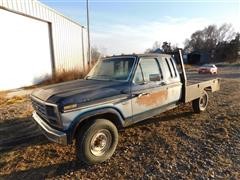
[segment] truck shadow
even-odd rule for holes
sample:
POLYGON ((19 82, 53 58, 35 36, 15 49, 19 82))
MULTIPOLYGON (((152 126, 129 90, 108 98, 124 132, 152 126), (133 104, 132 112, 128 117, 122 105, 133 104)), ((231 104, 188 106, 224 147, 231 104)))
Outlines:
POLYGON ((37 179, 53 178, 54 177, 63 175, 79 170, 87 170, 93 167, 83 164, 82 164, 76 161, 70 161, 60 164, 51 165, 43 167, 36 168, 32 168, 28 170, 14 172, 8 175, 3 176, 3 178, 10 179, 32 179, 32 178, 37 179))
MULTIPOLYGON (((0 153, 4 152, 8 152, 12 151, 16 149, 20 149, 37 144, 45 144, 50 143, 41 133, 37 126, 34 122, 31 117, 27 117, 29 118, 16 119, 0 123, 0 153)), ((56 164, 49 164, 43 167, 32 168, 25 170, 15 171, 10 174, 7 174, 2 177, 5 179, 32 179, 33 177, 36 179, 41 179, 50 178, 63 175, 70 174, 76 171, 85 172, 92 171, 99 165, 90 166, 80 163, 76 160, 69 160, 64 162, 56 164)), ((173 121, 177 120, 180 116, 183 117, 187 117, 192 116, 192 112, 191 112, 188 107, 182 111, 178 111, 174 113, 170 112, 168 113, 164 113, 160 115, 146 120, 129 127, 130 128, 137 126, 145 125, 151 123, 156 123, 166 121, 173 121)), ((158 140, 165 149, 171 151, 172 148, 167 142, 164 138, 159 138, 158 140)), ((105 166, 104 163, 99 166, 105 166)))
POLYGON ((43 144, 48 142, 41 133, 39 128, 38 127, 34 122, 31 117, 28 117, 24 118, 20 118, 8 120, 6 120, 0 123, 0 153, 10 151, 14 149, 20 149, 31 145, 38 144, 43 144))
MULTIPOLYGON (((49 142, 44 135, 43 136, 40 129, 39 129, 37 124, 33 121, 32 117, 27 117, 25 118, 20 118, 5 120, 0 123, 0 156, 5 153, 10 153, 16 150, 23 150, 31 146, 48 144, 49 142)), ((67 161, 60 164, 53 164, 43 167, 35 168, 31 168, 26 170, 20 171, 15 171, 10 174, 6 174, 2 176, 0 174, 0 178, 7 179, 32 179, 34 176, 34 179, 43 179, 47 177, 52 177, 62 175, 72 171, 75 171, 83 168, 87 169, 89 167, 74 160, 70 161, 67 161)), ((7 162, 0 162, 0 168, 6 165, 7 162)))

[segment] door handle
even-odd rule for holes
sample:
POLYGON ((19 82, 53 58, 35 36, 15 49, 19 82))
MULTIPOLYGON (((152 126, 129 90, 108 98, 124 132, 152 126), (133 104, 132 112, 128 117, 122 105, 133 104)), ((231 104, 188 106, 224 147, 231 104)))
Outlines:
POLYGON ((162 86, 167 85, 167 83, 163 81, 164 82, 160 82, 158 85, 162 86))
POLYGON ((139 97, 137 98, 144 96, 150 95, 150 93, 135 93, 137 94, 132 94, 133 97, 139 97))
POLYGON ((147 96, 151 94, 149 93, 141 93, 137 95, 138 97, 139 98, 143 96, 147 96))

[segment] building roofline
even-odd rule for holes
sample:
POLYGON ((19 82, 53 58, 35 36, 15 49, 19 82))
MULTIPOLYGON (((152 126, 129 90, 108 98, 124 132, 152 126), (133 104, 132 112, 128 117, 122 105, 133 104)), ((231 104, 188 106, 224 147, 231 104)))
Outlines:
POLYGON ((81 28, 86 28, 86 27, 77 22, 71 18, 65 15, 64 15, 58 11, 54 9, 51 7, 50 7, 42 2, 38 1, 40 0, 35 0, 35 2, 46 8, 51 11, 60 16, 64 18, 77 25, 83 27, 81 28))

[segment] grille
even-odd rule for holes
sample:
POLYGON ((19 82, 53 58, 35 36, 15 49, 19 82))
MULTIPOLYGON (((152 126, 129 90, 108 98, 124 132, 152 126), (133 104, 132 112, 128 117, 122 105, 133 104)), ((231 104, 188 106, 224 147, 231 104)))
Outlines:
POLYGON ((57 115, 56 115, 54 107, 49 105, 46 105, 37 101, 33 99, 32 100, 32 104, 34 109, 40 117, 41 117, 47 122, 56 124, 57 122, 57 115))

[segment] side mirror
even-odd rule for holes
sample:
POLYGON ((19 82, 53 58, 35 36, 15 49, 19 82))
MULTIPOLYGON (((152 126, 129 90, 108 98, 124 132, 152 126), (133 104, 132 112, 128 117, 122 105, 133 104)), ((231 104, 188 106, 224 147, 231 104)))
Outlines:
POLYGON ((150 74, 149 76, 149 80, 152 81, 160 81, 161 79, 161 78, 160 74, 150 74))

